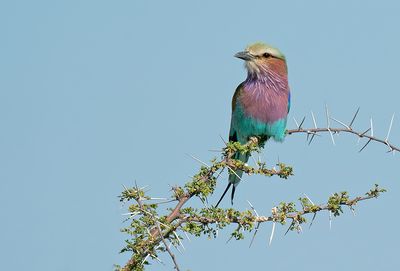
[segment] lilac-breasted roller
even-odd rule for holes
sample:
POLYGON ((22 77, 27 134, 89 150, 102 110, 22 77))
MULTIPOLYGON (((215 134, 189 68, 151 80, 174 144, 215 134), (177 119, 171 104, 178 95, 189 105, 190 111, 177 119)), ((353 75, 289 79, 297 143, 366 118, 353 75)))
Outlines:
MULTIPOLYGON (((284 140, 288 113, 290 108, 290 91, 288 83, 287 66, 285 57, 278 49, 264 43, 256 43, 249 46, 242 52, 235 54, 235 57, 239 58, 245 61, 245 66, 247 70, 247 79, 238 86, 233 96, 231 122, 229 136, 229 141, 239 142, 244 145, 252 137, 258 137, 260 145, 270 138, 281 143, 284 140)), ((217 207, 227 192, 231 185, 233 184, 231 198, 232 205, 236 187, 239 183, 243 172, 239 170, 229 173, 229 181, 228 185, 216 206, 217 207)), ((249 154, 243 154, 237 153, 232 157, 246 163, 249 158, 249 154)))

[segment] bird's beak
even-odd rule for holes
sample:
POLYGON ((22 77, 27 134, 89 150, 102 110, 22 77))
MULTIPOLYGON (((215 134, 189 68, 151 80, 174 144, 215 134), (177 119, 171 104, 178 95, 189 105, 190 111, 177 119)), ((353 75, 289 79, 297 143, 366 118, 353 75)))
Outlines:
POLYGON ((239 52, 234 55, 236 57, 242 59, 246 61, 249 61, 253 59, 253 57, 249 52, 245 51, 241 52, 239 52))

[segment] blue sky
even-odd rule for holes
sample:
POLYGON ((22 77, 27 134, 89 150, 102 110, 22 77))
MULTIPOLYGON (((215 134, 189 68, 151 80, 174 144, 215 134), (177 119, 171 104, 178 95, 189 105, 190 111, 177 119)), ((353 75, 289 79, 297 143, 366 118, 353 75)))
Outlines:
MULTIPOLYGON (((311 126, 310 111, 316 113, 318 125, 324 125, 324 104, 328 104, 333 117, 349 121, 357 107, 362 107, 354 127, 361 130, 367 129, 372 116, 376 135, 385 138, 392 113, 398 113, 400 45, 400 4, 395 1, 112 1, 3 1, 0 5, 0 126, 0 239, 1 268, 5 270, 18 268, 24 270, 112 270, 114 264, 124 264, 129 254, 118 254, 124 243, 125 236, 121 232, 124 209, 116 198, 124 185, 148 185, 153 196, 167 196, 171 185, 183 185, 200 167, 187 153, 206 161, 216 155, 209 150, 223 147, 220 136, 227 137, 230 119, 230 102, 234 89, 245 77, 244 65, 232 55, 254 41, 264 41, 279 47, 287 56, 292 99, 289 128, 295 127, 291 117, 300 119, 307 114, 306 126, 311 126)), ((279 160, 294 166, 295 176, 284 182, 276 178, 246 177, 237 189, 235 207, 240 209, 249 208, 245 200, 250 200, 260 213, 268 215, 272 207, 282 201, 293 201, 305 193, 316 202, 324 202, 332 192, 347 190, 354 196, 364 193, 377 182, 390 191, 377 200, 360 203, 354 216, 347 209, 344 215, 334 220, 331 230, 327 214, 318 215, 312 228, 299 235, 294 233, 284 236, 286 228, 278 226, 272 246, 267 246, 271 225, 263 225, 253 246, 248 248, 250 240, 226 243, 229 231, 221 232, 217 240, 195 239, 185 242, 186 252, 177 255, 183 270, 241 270, 247 266, 252 270, 268 269, 291 270, 295 268, 314 270, 360 269, 365 270, 392 270, 397 268, 399 235, 395 227, 400 221, 396 216, 400 187, 398 176, 399 155, 387 154, 385 146, 371 143, 363 153, 358 153, 357 138, 339 134, 334 147, 327 135, 316 139, 311 146, 306 145, 304 136, 292 135, 282 144, 269 142, 262 156, 271 165, 279 160)), ((393 143, 400 145, 400 116, 395 119, 391 137, 393 143)), ((155 263, 147 270, 173 270, 170 258, 162 256, 166 266, 155 263)), ((216 195, 209 200, 216 201, 227 183, 224 177, 218 184, 216 195)), ((199 200, 193 200, 194 206, 200 206, 199 200)), ((227 199, 222 205, 229 207, 227 199)))

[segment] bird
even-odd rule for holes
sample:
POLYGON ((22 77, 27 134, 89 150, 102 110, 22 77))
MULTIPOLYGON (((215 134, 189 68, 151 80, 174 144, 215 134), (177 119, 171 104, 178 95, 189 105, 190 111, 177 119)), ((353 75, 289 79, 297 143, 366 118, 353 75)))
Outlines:
MULTIPOLYGON (((263 146, 268 139, 272 139, 278 142, 283 142, 285 137, 286 131, 287 118, 290 108, 290 90, 288 82, 288 70, 285 56, 279 49, 262 42, 257 42, 246 47, 244 51, 238 52, 234 56, 244 61, 247 72, 247 78, 237 87, 232 99, 232 110, 229 137, 229 141, 245 144, 253 137, 257 137, 259 146, 263 146)), ((229 171, 228 185, 215 207, 219 207, 218 206, 231 186, 232 186, 231 199, 232 206, 236 187, 240 183, 243 172, 241 170, 229 171)), ((242 154, 238 152, 231 157, 245 163, 248 161, 250 154, 242 154)))

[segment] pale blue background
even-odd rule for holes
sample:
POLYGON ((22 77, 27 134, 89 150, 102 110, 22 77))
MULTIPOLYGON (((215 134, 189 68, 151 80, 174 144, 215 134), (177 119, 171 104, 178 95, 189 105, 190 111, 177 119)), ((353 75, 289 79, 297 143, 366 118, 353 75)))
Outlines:
MULTIPOLYGON (((190 153, 205 161, 216 155, 208 150, 223 147, 220 135, 226 138, 229 127, 231 97, 236 86, 246 76, 242 63, 232 55, 252 42, 262 40, 278 46, 287 56, 292 99, 289 127, 294 127, 292 117, 308 116, 307 126, 311 126, 309 114, 313 109, 320 125, 325 125, 323 114, 324 103, 328 104, 334 117, 349 121, 358 106, 362 108, 355 126, 361 130, 367 129, 370 115, 374 117, 376 134, 385 137, 392 112, 399 113, 400 5, 397 1, 124 1, 3 1, 0 5, 0 255, 2 270, 112 270, 114 263, 124 264, 130 255, 117 253, 124 244, 125 237, 120 231, 124 211, 117 197, 123 185, 149 185, 153 196, 168 196, 169 185, 184 184, 200 165, 185 154, 190 153)), ((283 200, 295 200, 305 192, 316 202, 323 202, 332 192, 347 190, 360 195, 377 182, 390 190, 378 200, 360 203, 354 216, 347 209, 342 217, 335 219, 330 231, 327 213, 318 215, 310 231, 306 226, 302 235, 294 233, 283 236, 286 228, 278 226, 272 247, 266 246, 272 224, 263 226, 253 246, 248 248, 250 239, 226 244, 228 232, 223 230, 217 240, 197 239, 185 240, 186 252, 177 255, 183 270, 241 270, 247 266, 251 270, 350 270, 394 270, 398 268, 398 241, 399 156, 385 153, 385 145, 373 144, 359 155, 356 137, 340 134, 334 147, 327 135, 306 146, 304 136, 295 135, 288 138, 284 144, 269 143, 263 154, 272 165, 279 159, 294 166, 296 175, 284 182, 276 178, 248 177, 238 188, 235 208, 248 208, 246 199, 250 200, 260 213, 268 215, 271 208, 283 200)), ((400 144, 400 120, 396 118, 391 136, 393 143, 400 144)), ((147 270, 172 270, 171 260, 163 255, 165 266, 156 263, 147 270)), ((226 185, 226 177, 218 185, 217 194, 209 200, 215 202, 226 185)), ((222 206, 229 206, 229 200, 225 200, 222 206)), ((201 206, 196 198, 192 203, 201 206)))

